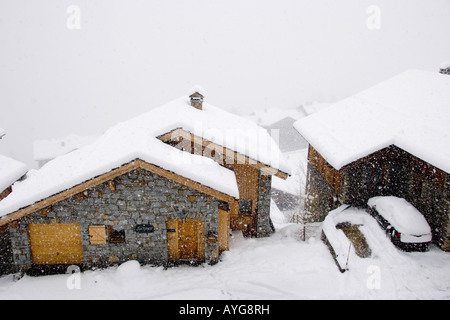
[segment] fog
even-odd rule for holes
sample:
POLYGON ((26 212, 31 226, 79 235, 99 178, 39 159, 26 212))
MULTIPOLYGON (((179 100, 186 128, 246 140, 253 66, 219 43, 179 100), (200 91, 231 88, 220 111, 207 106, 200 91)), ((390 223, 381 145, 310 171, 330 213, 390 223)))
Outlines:
POLYGON ((99 134, 109 127, 188 93, 193 85, 201 85, 207 92, 205 99, 212 104, 240 114, 249 114, 253 109, 272 108, 294 108, 307 101, 333 102, 358 92, 407 69, 437 70, 442 62, 450 60, 450 0, 210 0, 83 0, 48 0, 44 1, 22 0, 0 0, 0 127, 5 129, 6 135, 0 142, 0 153, 21 160, 34 168, 32 144, 35 139, 60 138, 72 133, 83 135, 99 134))

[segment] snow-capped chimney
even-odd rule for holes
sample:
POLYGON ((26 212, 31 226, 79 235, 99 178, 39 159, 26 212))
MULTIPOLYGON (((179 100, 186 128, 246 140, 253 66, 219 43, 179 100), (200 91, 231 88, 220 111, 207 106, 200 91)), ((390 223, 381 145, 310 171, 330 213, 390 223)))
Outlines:
POLYGON ((450 60, 449 62, 443 63, 440 67, 440 72, 441 74, 445 74, 450 75, 450 60))
POLYGON ((190 95, 190 100, 191 106, 195 107, 197 109, 202 110, 202 105, 204 96, 197 91, 190 95))

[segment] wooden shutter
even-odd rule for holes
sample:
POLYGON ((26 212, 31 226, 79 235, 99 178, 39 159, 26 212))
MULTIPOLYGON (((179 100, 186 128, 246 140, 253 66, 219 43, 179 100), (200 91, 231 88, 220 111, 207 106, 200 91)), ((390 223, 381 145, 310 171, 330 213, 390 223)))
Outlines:
POLYGON ((181 223, 179 219, 175 219, 168 221, 166 225, 167 229, 168 252, 168 257, 170 261, 174 261, 179 260, 178 239, 178 235, 179 223, 181 223))
POLYGON ((106 244, 106 235, 105 226, 89 226, 89 233, 90 243, 91 245, 106 244))
POLYGON ((229 243, 230 223, 230 214, 229 212, 225 210, 219 209, 219 250, 222 251, 229 250, 229 243))

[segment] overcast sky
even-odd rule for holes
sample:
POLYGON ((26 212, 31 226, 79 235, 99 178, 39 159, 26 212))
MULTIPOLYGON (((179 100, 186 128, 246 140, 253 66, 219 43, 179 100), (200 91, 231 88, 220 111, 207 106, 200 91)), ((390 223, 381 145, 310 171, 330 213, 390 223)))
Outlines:
POLYGON ((450 60, 450 0, 163 0, 41 0, 0 0, 0 125, 8 134, 0 143, 0 153, 23 161, 32 167, 32 143, 34 139, 60 138, 72 133, 81 135, 98 134, 118 122, 128 119, 187 93, 195 85, 201 85, 207 92, 207 102, 234 112, 249 113, 255 109, 276 107, 293 108, 307 101, 332 102, 347 97, 405 70, 413 68, 436 71, 442 62, 450 60))

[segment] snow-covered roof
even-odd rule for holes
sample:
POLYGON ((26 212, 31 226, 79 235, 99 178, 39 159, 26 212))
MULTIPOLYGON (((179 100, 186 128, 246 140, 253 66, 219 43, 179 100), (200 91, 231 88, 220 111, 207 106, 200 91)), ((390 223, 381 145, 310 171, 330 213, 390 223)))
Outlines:
POLYGON ((441 69, 449 69, 450 67, 450 61, 446 61, 446 62, 441 63, 440 68, 441 69))
POLYGON ((350 163, 391 145, 395 145, 421 159, 450 174, 450 76, 437 73, 415 70, 409 70, 371 88, 332 105, 328 108, 296 122, 294 126, 307 141, 337 170, 350 163))
POLYGON ((239 194, 235 176, 233 172, 208 158, 181 151, 156 138, 176 128, 181 128, 207 140, 214 142, 275 168, 288 173, 288 169, 276 144, 263 128, 257 126, 252 121, 241 118, 204 102, 202 111, 192 107, 187 96, 182 97, 125 122, 120 123, 106 131, 98 140, 86 146, 50 161, 40 169, 28 175, 27 179, 17 184, 13 193, 0 203, 0 217, 13 212, 117 168, 135 159, 140 159, 231 196, 238 198, 239 194))
POLYGON ((0 193, 2 192, 13 184, 24 175, 26 174, 28 169, 26 165, 18 161, 11 158, 0 155, 0 193))
POLYGON ((59 156, 66 154, 83 146, 91 143, 100 137, 96 135, 82 136, 71 134, 67 136, 62 138, 45 140, 43 139, 39 140, 35 140, 33 144, 33 156, 35 161, 53 159, 59 156))

